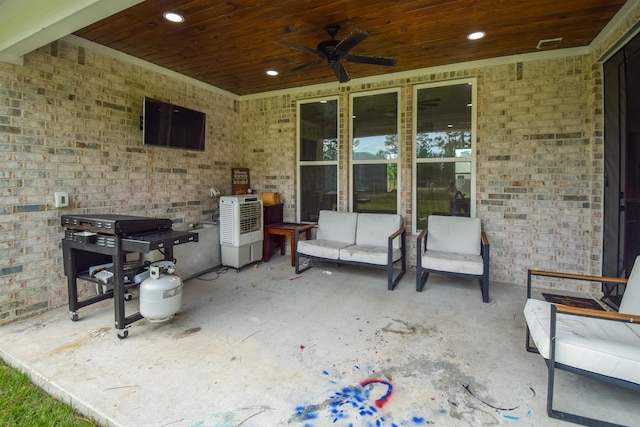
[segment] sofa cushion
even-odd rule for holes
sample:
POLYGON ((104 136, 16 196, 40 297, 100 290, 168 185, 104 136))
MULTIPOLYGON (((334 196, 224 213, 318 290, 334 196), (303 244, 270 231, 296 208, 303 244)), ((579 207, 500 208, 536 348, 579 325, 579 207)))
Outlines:
POLYGON ((356 224, 359 213, 322 210, 319 213, 317 235, 317 239, 322 240, 340 242, 351 244, 355 244, 356 224))
MULTIPOLYGON (((623 379, 640 385, 640 324, 631 324, 580 316, 558 314, 556 325, 556 362, 608 376, 623 379)), ((545 359, 549 359, 550 345, 550 326, 551 304, 545 301, 534 299, 528 299, 524 310, 524 314, 534 343, 539 352, 545 359)))
POLYGON ((302 240, 298 241, 297 252, 300 254, 334 260, 338 260, 340 251, 343 247, 344 248, 352 245, 348 243, 321 239, 317 239, 313 240, 302 240))
MULTIPOLYGON (((400 228, 402 223, 401 216, 396 214, 383 214, 359 213, 357 219, 356 236, 355 243, 358 245, 384 246, 386 248, 388 244, 388 237, 400 228)), ((393 247, 400 248, 400 239, 398 236, 393 243, 393 247)))
MULTIPOLYGON (((368 263, 378 265, 387 265, 388 261, 387 246, 363 245, 358 244, 347 247, 340 250, 339 256, 341 261, 368 263)), ((392 252, 393 260, 395 262, 401 258, 401 250, 394 248, 392 252)))
POLYGON ((625 314, 640 315, 640 257, 637 257, 628 280, 618 311, 625 314))
POLYGON ((481 222, 479 218, 457 217, 430 215, 428 221, 427 250, 434 250, 438 251, 474 255, 480 255, 481 251, 481 222))
POLYGON ((482 275, 484 271, 484 265, 482 256, 478 255, 472 255, 457 253, 453 253, 431 250, 427 250, 421 257, 422 268, 447 272, 459 273, 475 275, 482 275))

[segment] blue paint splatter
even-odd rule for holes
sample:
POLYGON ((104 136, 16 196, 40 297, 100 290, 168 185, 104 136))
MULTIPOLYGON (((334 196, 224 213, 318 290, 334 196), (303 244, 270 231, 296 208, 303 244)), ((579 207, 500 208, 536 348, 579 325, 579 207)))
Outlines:
POLYGON ((503 415, 504 418, 512 420, 518 420, 519 418, 520 417, 509 415, 503 415))
MULTIPOLYGON (((295 419, 300 422, 305 422, 305 427, 322 427, 330 425, 345 427, 403 427, 423 425, 429 423, 423 416, 413 416, 409 421, 401 420, 394 422, 381 410, 392 394, 393 385, 387 380, 373 378, 365 380, 356 386, 348 386, 334 392, 326 399, 322 403, 296 407, 294 415, 291 421, 295 419), (382 396, 376 399, 371 394, 378 396, 382 391, 382 396), (379 386, 386 386, 386 390, 381 390, 379 386)), ((329 371, 323 370, 322 375, 329 375, 329 371)), ((358 365, 354 365, 355 369, 360 369, 358 365)), ((372 368, 368 365, 367 370, 372 368)))

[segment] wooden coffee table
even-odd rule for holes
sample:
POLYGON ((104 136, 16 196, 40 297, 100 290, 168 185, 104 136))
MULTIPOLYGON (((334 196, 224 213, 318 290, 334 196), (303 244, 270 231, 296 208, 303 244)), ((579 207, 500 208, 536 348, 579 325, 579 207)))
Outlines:
POLYGON ((286 251, 285 241, 287 236, 289 238, 291 257, 291 266, 295 266, 295 250, 294 246, 295 233, 305 233, 305 239, 311 239, 311 229, 317 225, 315 224, 308 224, 298 223, 282 222, 264 226, 263 255, 263 261, 268 262, 271 256, 271 240, 272 236, 278 238, 278 245, 280 248, 281 255, 285 255, 286 251))

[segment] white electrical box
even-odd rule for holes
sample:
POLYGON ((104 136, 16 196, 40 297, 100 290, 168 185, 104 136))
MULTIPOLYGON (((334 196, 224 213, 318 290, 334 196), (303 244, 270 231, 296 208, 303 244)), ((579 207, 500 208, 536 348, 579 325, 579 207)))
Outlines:
POLYGON ((68 193, 66 192, 55 192, 54 197, 54 205, 56 208, 67 207, 69 204, 69 200, 68 193))

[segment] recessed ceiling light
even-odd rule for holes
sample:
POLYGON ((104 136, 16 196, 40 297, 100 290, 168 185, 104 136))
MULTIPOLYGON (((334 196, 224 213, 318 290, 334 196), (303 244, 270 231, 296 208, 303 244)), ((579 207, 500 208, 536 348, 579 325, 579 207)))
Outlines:
POLYGON ((479 31, 478 32, 474 32, 469 34, 467 37, 470 40, 478 40, 482 38, 486 35, 485 32, 479 31))
POLYGON ((275 70, 268 70, 267 69, 266 74, 270 76, 275 76, 279 75, 279 72, 275 70))
POLYGON ((164 12, 163 17, 167 20, 171 22, 177 23, 181 23, 184 22, 184 17, 181 15, 177 13, 173 12, 164 12))

